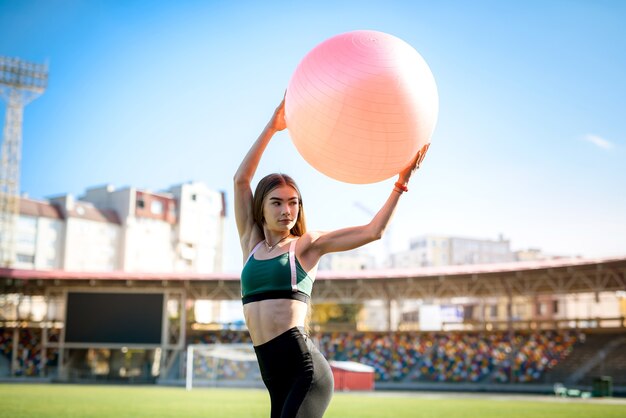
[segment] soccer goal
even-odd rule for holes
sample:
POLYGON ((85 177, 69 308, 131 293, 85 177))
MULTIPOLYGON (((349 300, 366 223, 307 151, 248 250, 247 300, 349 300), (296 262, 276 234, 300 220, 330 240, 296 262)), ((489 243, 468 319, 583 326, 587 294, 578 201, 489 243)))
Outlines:
POLYGON ((186 389, 190 390, 195 387, 264 387, 256 357, 252 344, 193 344, 188 346, 186 360, 186 389))

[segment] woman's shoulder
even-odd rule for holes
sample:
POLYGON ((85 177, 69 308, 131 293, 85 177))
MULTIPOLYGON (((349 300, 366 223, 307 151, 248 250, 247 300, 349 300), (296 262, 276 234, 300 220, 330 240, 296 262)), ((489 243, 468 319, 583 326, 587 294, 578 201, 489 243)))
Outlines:
POLYGON ((297 244, 299 252, 307 253, 315 249, 319 239, 327 233, 323 231, 308 231, 299 238, 297 244))
POLYGON ((325 233, 323 231, 308 231, 298 238, 298 244, 301 245, 309 245, 314 242, 325 233))

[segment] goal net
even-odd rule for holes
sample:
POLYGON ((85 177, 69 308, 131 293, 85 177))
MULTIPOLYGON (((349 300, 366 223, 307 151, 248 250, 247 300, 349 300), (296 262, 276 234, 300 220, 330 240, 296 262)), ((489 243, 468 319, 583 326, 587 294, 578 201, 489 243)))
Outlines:
POLYGON ((186 389, 190 390, 195 387, 260 387, 264 386, 252 344, 193 344, 188 346, 186 360, 186 389))

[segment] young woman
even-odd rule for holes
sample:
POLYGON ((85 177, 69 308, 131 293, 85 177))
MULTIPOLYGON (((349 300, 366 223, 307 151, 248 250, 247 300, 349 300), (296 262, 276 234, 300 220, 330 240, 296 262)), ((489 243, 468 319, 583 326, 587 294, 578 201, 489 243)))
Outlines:
POLYGON ((253 195, 251 183, 264 150, 275 133, 286 128, 283 100, 259 137, 245 156, 234 177, 235 216, 245 263, 241 276, 244 316, 255 349, 263 380, 271 397, 271 418, 295 417, 304 418, 322 417, 330 401, 333 390, 333 378, 330 366, 305 333, 305 326, 312 287, 320 257, 327 253, 350 250, 381 238, 402 193, 406 191, 410 176, 419 167, 428 149, 428 145, 423 147, 408 167, 400 173, 395 186, 385 204, 368 224, 329 232, 307 232, 301 193, 292 178, 283 174, 271 174, 260 180, 253 195))

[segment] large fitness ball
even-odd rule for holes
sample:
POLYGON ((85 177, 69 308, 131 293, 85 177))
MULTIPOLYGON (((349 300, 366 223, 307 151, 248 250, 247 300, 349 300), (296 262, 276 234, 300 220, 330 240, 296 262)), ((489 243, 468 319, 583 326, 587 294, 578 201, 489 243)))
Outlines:
POLYGON ((382 32, 362 30, 340 34, 319 44, 302 59, 289 82, 285 100, 285 116, 290 135, 298 151, 306 161, 319 171, 336 180, 360 184, 377 182, 394 176, 407 166, 421 147, 430 141, 438 114, 438 96, 435 80, 427 64, 418 52, 403 40, 382 32))

